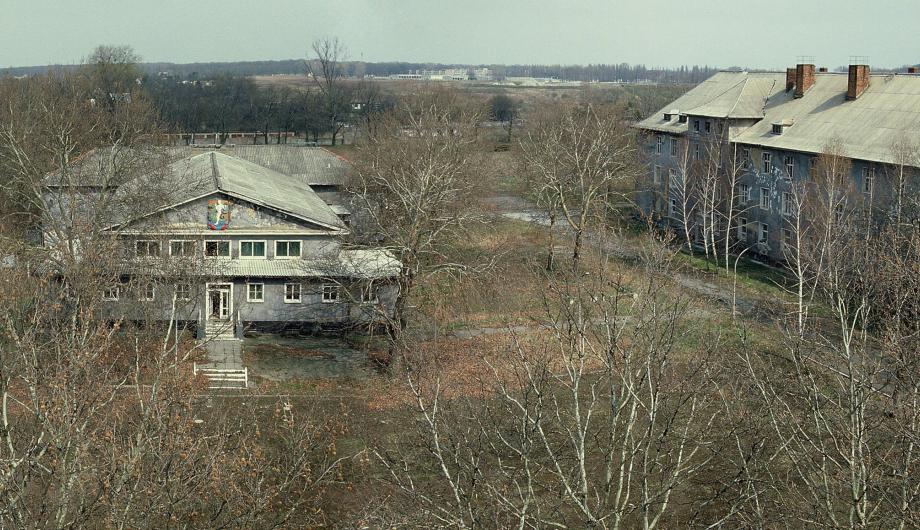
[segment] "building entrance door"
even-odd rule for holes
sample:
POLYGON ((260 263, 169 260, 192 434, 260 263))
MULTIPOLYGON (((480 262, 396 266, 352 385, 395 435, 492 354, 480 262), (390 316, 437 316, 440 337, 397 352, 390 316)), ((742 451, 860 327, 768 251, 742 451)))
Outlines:
POLYGON ((232 312, 231 284, 216 284, 208 286, 208 319, 225 321, 229 320, 232 312))

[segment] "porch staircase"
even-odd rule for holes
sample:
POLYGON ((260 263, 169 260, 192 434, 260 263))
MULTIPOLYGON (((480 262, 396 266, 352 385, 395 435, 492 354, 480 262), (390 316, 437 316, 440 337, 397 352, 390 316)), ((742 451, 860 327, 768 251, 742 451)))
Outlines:
POLYGON ((232 321, 210 320, 206 322, 204 336, 205 340, 213 341, 218 340, 238 340, 235 335, 235 327, 232 321))
POLYGON ((208 389, 244 389, 248 388, 248 367, 223 369, 194 364, 193 369, 195 375, 201 374, 205 376, 208 381, 208 389))

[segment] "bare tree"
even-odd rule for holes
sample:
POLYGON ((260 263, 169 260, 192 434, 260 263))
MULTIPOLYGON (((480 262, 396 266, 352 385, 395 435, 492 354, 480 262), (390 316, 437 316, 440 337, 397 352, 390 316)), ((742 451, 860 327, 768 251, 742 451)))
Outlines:
POLYGON ((462 103, 454 92, 435 90, 416 94, 402 101, 398 107, 382 117, 376 131, 360 149, 355 178, 349 185, 357 203, 356 223, 367 231, 365 239, 375 246, 381 244, 400 260, 401 268, 398 279, 399 291, 395 306, 394 330, 402 330, 407 324, 406 310, 420 279, 433 274, 463 271, 468 266, 452 250, 452 245, 476 218, 476 211, 472 206, 479 165, 479 134, 477 128, 483 110, 462 103))
POLYGON ((350 92, 343 81, 345 76, 342 63, 347 57, 347 47, 336 38, 323 38, 315 41, 312 45, 313 59, 306 61, 307 73, 311 78, 315 87, 322 95, 327 126, 332 136, 332 146, 336 145, 337 138, 345 124, 345 119, 350 109, 350 92))
POLYGON ((637 169, 635 143, 619 108, 601 109, 589 104, 562 107, 544 117, 520 143, 525 166, 535 176, 546 197, 553 196, 552 203, 558 206, 573 235, 572 270, 578 270, 585 234, 592 227, 603 228, 609 204, 617 185, 635 176, 637 169))

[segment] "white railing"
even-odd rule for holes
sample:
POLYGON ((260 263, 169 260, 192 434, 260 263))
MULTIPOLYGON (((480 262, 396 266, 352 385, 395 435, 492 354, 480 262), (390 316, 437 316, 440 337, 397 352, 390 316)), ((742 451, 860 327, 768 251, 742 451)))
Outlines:
POLYGON ((197 363, 193 363, 193 374, 196 376, 200 373, 208 378, 209 384, 208 389, 244 389, 248 388, 248 368, 244 367, 240 369, 221 369, 215 368, 199 367, 197 363))

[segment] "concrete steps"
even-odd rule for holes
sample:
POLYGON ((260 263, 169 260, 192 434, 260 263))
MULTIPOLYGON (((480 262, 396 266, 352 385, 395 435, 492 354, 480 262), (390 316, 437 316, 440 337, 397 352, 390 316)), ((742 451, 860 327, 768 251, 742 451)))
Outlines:
POLYGON ((244 367, 239 369, 226 369, 216 368, 194 364, 193 369, 195 375, 202 374, 208 379, 208 389, 244 389, 248 388, 248 368, 244 367))

